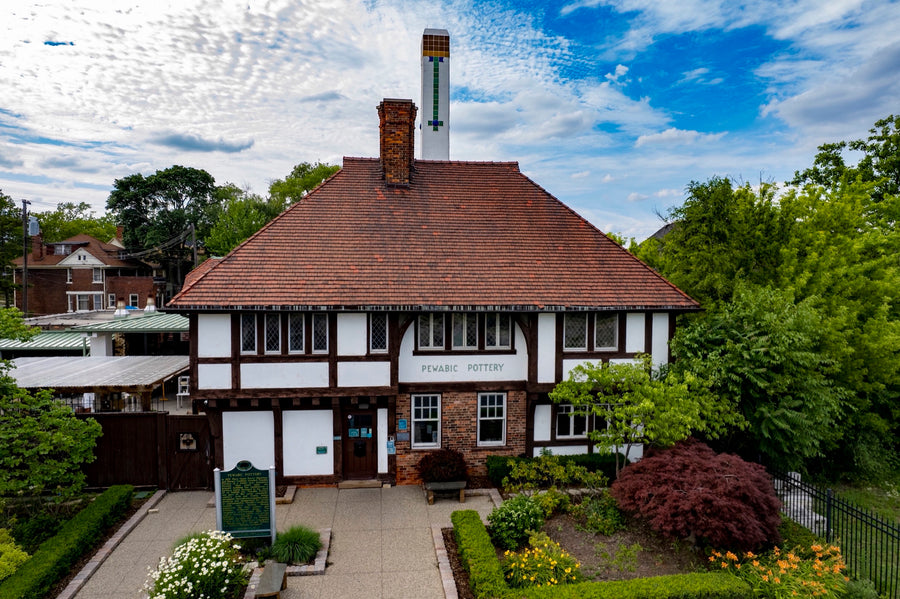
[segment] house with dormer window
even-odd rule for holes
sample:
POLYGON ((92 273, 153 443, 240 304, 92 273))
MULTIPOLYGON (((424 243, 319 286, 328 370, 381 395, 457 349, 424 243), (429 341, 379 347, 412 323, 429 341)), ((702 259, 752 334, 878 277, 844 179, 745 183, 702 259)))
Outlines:
MULTIPOLYGON (((31 316, 110 309, 115 309, 119 300, 132 307, 145 307, 149 298, 155 303, 159 294, 158 286, 154 281, 152 268, 141 261, 129 258, 119 236, 105 243, 89 235, 81 234, 59 242, 44 242, 39 234, 31 238, 27 263, 28 273, 28 311, 31 316)), ((24 260, 20 257, 13 261, 15 269, 15 284, 22 285, 24 260)), ((15 305, 22 309, 22 292, 16 292, 15 305)))
MULTIPOLYGON (((380 157, 343 159, 342 169, 222 259, 208 261, 189 275, 182 290, 165 308, 189 316, 191 396, 209 416, 218 467, 229 469, 243 459, 263 468, 274 465, 279 481, 298 484, 329 483, 360 479, 402 484, 418 482, 415 466, 424 454, 441 447, 461 450, 474 474, 484 474, 487 455, 537 455, 544 447, 558 454, 592 452, 587 435, 595 423, 566 406, 553 405, 547 395, 578 363, 632 361, 639 354, 649 354, 656 365, 666 364, 677 315, 698 309, 698 304, 522 173, 517 163, 451 161, 439 146, 423 153, 444 159, 414 159, 417 108, 411 100, 384 100, 379 106, 380 157)), ((447 123, 446 113, 429 103, 446 101, 441 68, 449 62, 449 43, 426 39, 441 32, 427 29, 423 45, 423 76, 436 89, 423 89, 423 141, 443 144, 439 129, 447 123)))

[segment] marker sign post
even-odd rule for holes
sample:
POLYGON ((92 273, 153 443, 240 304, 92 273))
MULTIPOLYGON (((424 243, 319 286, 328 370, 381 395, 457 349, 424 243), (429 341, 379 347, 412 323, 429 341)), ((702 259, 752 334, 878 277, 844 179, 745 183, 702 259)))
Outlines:
POLYGON ((274 466, 266 470, 255 469, 249 461, 239 461, 233 469, 228 471, 214 470, 217 529, 229 533, 235 538, 270 537, 273 544, 275 540, 276 530, 275 495, 275 470, 274 466))

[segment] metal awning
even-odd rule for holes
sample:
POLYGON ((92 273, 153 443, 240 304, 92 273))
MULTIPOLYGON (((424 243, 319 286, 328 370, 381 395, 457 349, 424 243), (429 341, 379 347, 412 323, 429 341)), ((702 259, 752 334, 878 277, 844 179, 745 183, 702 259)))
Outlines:
POLYGON ((99 332, 148 333, 189 332, 189 319, 179 314, 173 313, 156 313, 148 315, 117 318, 112 320, 73 327, 71 330, 84 333, 99 332))
POLYGON ((43 351, 50 351, 61 350, 65 351, 84 350, 85 346, 86 340, 83 334, 79 332, 59 331, 41 332, 28 341, 21 341, 13 339, 0 339, 0 352, 14 350, 43 351))
POLYGON ((28 389, 51 388, 58 392, 122 391, 136 393, 149 391, 189 367, 189 356, 134 356, 112 357, 55 357, 22 357, 12 361, 15 367, 9 371, 19 387, 28 389))

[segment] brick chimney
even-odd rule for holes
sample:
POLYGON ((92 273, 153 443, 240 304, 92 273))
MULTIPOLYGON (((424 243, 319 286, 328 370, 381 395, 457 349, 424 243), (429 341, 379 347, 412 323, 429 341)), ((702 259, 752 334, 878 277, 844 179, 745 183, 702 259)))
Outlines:
POLYGON ((42 234, 31 236, 31 260, 42 260, 44 256, 44 250, 45 250, 43 241, 42 234))
POLYGON ((377 109, 380 121, 380 157, 384 179, 387 185, 409 186, 414 164, 414 148, 415 122, 417 109, 412 100, 404 99, 384 99, 377 109))

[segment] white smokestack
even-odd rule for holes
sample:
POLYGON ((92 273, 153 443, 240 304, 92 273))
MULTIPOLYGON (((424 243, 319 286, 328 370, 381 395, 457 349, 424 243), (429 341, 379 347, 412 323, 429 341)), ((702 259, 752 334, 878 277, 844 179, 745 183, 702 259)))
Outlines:
POLYGON ((443 29, 425 29, 422 40, 422 101, 421 106, 422 158, 428 160, 449 160, 449 72, 450 40, 448 31, 443 29))

